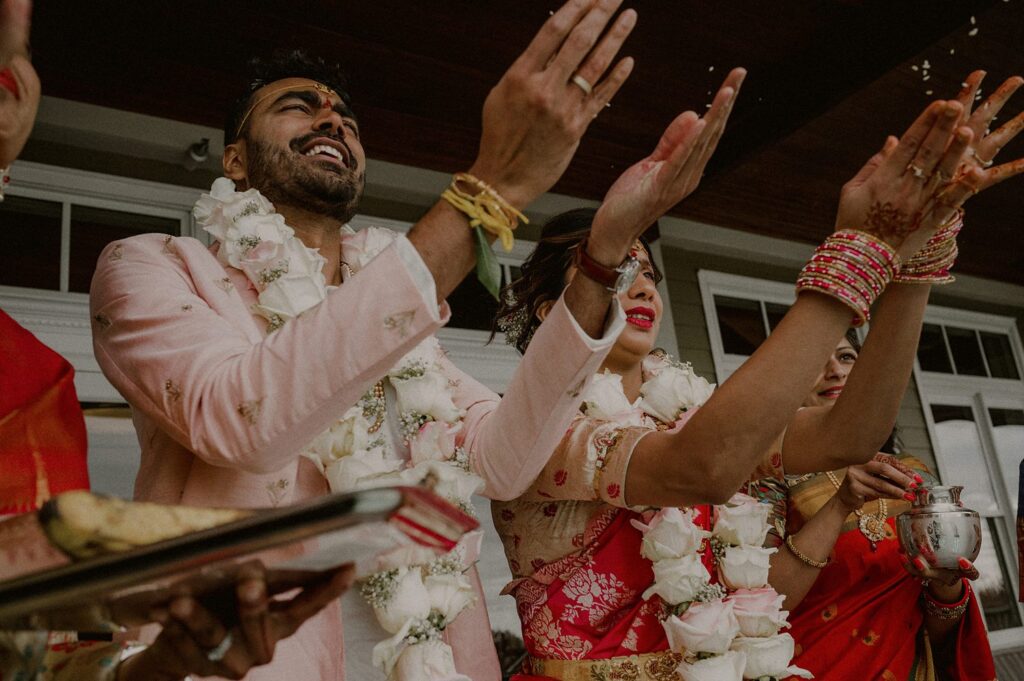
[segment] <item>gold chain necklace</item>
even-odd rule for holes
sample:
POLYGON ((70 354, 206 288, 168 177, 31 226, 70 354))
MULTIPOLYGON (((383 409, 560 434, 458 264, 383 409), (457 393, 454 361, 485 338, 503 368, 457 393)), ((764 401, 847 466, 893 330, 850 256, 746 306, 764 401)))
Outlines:
MULTIPOLYGON (((867 514, 861 508, 854 511, 859 520, 858 523, 860 532, 870 541, 872 550, 877 549, 877 543, 886 538, 887 503, 884 498, 878 498, 878 514, 867 514)), ((840 489, 840 482, 832 471, 826 471, 826 475, 837 491, 840 489)))
POLYGON ((375 384, 372 389, 372 397, 374 401, 374 409, 375 421, 368 430, 368 433, 373 434, 377 432, 383 424, 386 413, 385 398, 383 379, 375 384))

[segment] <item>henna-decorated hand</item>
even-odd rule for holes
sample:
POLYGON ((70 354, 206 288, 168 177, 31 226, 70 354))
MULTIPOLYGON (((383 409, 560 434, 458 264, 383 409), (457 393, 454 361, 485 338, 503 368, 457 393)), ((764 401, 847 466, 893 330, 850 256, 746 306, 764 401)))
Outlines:
POLYGON ((546 22, 528 47, 491 91, 484 103, 480 151, 470 173, 490 184, 512 205, 522 208, 551 187, 561 176, 577 149, 580 139, 591 122, 612 98, 630 74, 633 64, 632 58, 621 59, 609 70, 622 44, 637 22, 633 9, 622 12, 605 33, 605 28, 623 0, 570 0, 546 22))
POLYGON ((843 507, 850 513, 859 509, 867 502, 881 498, 902 499, 913 499, 913 490, 922 482, 922 478, 892 455, 880 453, 866 464, 848 467, 844 478, 836 494, 843 507))
POLYGON ((592 255, 607 264, 617 263, 643 232, 667 211, 693 192, 698 186, 707 163, 717 147, 746 73, 744 69, 736 68, 726 78, 703 119, 692 111, 686 111, 673 120, 663 134, 655 150, 647 157, 627 169, 610 188, 596 214, 588 243, 592 255), (601 251, 608 255, 603 261, 601 251))
POLYGON ((889 243, 901 257, 908 258, 918 251, 941 224, 949 218, 971 192, 952 182, 974 134, 967 126, 958 126, 963 108, 957 101, 937 101, 929 105, 898 141, 895 137, 888 138, 883 148, 843 187, 835 229, 862 229, 889 243))
POLYGON ((965 177, 974 172, 970 188, 981 191, 999 182, 1024 171, 1024 158, 1014 160, 992 167, 996 156, 1024 127, 1024 111, 994 131, 990 131, 991 123, 1014 93, 1024 84, 1024 78, 1014 76, 1003 82, 996 91, 972 112, 972 107, 982 81, 986 75, 984 71, 975 71, 969 75, 963 88, 956 98, 964 106, 960 125, 970 128, 974 134, 958 173, 959 177, 965 177))

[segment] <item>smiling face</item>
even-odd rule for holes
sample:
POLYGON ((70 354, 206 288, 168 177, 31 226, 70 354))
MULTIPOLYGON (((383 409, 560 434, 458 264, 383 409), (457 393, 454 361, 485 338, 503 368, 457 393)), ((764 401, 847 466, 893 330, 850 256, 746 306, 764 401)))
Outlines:
POLYGON ((225 149, 225 173, 242 188, 255 187, 277 205, 291 206, 346 222, 355 214, 364 184, 365 156, 354 115, 338 95, 316 82, 305 78, 290 78, 272 82, 254 92, 251 98, 253 105, 243 128, 243 137, 225 149))
POLYGON ((803 406, 824 406, 833 404, 838 398, 857 359, 858 353, 845 337, 839 343, 820 374, 812 391, 803 402, 803 406))

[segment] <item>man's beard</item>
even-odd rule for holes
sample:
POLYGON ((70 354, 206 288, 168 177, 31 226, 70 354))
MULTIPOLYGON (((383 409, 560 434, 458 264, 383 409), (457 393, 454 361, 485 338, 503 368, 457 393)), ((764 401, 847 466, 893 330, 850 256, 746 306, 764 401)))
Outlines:
MULTIPOLYGON (((364 176, 360 168, 313 168, 310 163, 303 161, 296 150, 301 147, 301 140, 293 140, 290 150, 275 149, 251 138, 246 141, 250 157, 248 167, 249 185, 256 188, 274 204, 292 206, 346 223, 356 214, 364 183, 364 176)), ((353 156, 349 153, 349 158, 355 163, 353 156)))

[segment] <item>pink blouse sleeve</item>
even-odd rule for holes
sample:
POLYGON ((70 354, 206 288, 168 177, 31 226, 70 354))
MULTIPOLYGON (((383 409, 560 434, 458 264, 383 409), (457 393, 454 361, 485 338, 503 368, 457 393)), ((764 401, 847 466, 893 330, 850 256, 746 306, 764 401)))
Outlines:
POLYGON ((177 441, 210 464, 258 473, 273 472, 293 461, 298 452, 344 412, 403 355, 444 323, 436 305, 428 305, 394 244, 386 249, 352 280, 329 294, 325 300, 268 336, 255 321, 233 282, 213 257, 198 240, 146 235, 111 243, 100 256, 91 292, 95 354, 105 375, 135 409, 141 410, 177 441))
POLYGON ((612 321, 601 340, 588 338, 572 317, 561 298, 538 329, 502 398, 498 396, 447 362, 446 369, 454 378, 456 403, 467 411, 461 444, 467 449, 473 469, 486 483, 484 494, 493 500, 508 500, 520 496, 534 481, 543 469, 579 410, 580 395, 603 361, 623 326, 622 314, 617 306, 612 311, 612 321))

